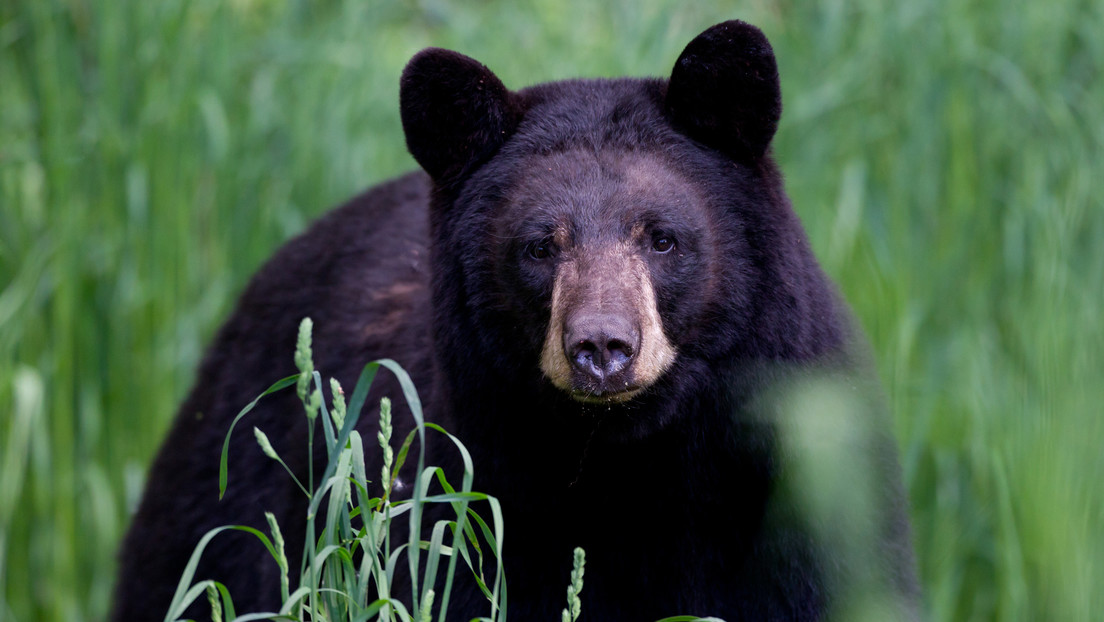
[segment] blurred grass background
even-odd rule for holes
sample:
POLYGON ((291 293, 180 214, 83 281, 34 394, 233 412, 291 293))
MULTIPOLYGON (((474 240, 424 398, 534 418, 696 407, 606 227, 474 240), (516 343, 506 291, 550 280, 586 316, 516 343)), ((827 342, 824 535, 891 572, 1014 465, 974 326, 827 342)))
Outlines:
POLYGON ((365 186, 415 166, 404 149, 397 109, 397 81, 406 59, 427 44, 458 49, 487 63, 510 87, 575 76, 666 75, 684 45, 706 26, 737 17, 763 27, 779 55, 786 109, 774 149, 826 270, 840 283, 871 339, 892 404, 909 494, 926 610, 932 620, 1092 620, 1104 610, 1104 321, 1104 5, 1097 0, 1001 1, 710 2, 533 0, 383 2, 264 0, 6 0, 0 11, 0 620, 96 621, 106 615, 117 547, 149 461, 189 383, 203 347, 258 264, 313 217, 365 186))

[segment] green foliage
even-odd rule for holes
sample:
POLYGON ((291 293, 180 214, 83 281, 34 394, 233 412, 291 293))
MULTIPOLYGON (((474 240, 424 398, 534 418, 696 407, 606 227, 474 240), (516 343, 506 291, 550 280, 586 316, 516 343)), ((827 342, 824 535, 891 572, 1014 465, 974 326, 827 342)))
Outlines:
POLYGON ((117 545, 141 489, 142 475, 186 389, 201 352, 248 276, 273 249, 323 210, 369 184, 415 166, 404 152, 397 107, 397 77, 409 56, 427 44, 453 47, 485 61, 511 86, 578 75, 665 74, 689 38, 716 21, 737 16, 764 27, 779 56, 786 108, 774 148, 791 196, 829 273, 835 277, 869 334, 893 409, 909 494, 928 617, 938 620, 1092 620, 1104 607, 1104 489, 1101 485, 1104 387, 1104 241, 1104 177, 1097 173, 1104 154, 1104 6, 1082 0, 952 2, 615 2, 486 0, 478 3, 261 0, 68 1, 18 0, 0 3, 0 476, 0 617, 17 621, 102 619, 107 611, 117 545))
MULTIPOLYGON (((282 533, 273 514, 265 512, 272 538, 248 526, 224 526, 210 530, 200 541, 189 560, 165 618, 166 622, 180 619, 196 598, 206 591, 214 620, 259 620, 263 619, 431 622, 435 605, 443 622, 458 561, 461 557, 488 598, 489 616, 478 620, 505 620, 506 591, 500 563, 491 582, 482 575, 484 549, 500 560, 503 522, 498 500, 472 490, 472 463, 462 443, 439 427, 424 422, 419 399, 407 373, 391 360, 369 362, 359 379, 351 400, 354 409, 347 411, 341 386, 333 380, 332 419, 322 416, 328 462, 318 490, 310 479, 307 489, 287 470, 309 500, 303 567, 296 576, 294 593, 282 533), (278 612, 249 612, 237 618, 231 595, 223 584, 207 579, 193 584, 198 563, 209 541, 228 530, 242 530, 257 536, 281 571, 282 606, 278 612), (397 375, 416 423, 396 461, 390 451, 391 423, 390 400, 381 400, 379 442, 386 455, 380 497, 370 497, 362 438, 354 429, 375 373, 382 366, 397 375), (442 468, 425 465, 424 440, 427 427, 448 436, 465 461, 461 487, 457 491, 447 480, 442 468), (409 499, 391 501, 392 483, 407 455, 406 449, 416 436, 420 442, 416 475, 410 485, 413 493, 409 499), (456 519, 435 521, 429 541, 422 538, 422 513, 429 504, 450 504, 456 519), (392 587, 404 554, 414 590, 409 611, 392 587), (392 546, 392 520, 409 514, 410 526, 409 541, 392 546), (492 528, 471 506, 471 502, 484 502, 492 514, 492 528), (444 591, 439 599, 434 589, 442 558, 448 558, 444 571, 444 591), (428 494, 435 483, 442 492, 428 494)), ((311 350, 312 323, 308 317, 301 322, 295 358, 300 375, 284 379, 248 404, 236 417, 226 435, 220 466, 221 493, 225 491, 230 436, 235 426, 265 395, 294 384, 310 422, 307 446, 313 448, 314 423, 325 406, 321 396, 321 377, 314 367, 311 350)), ((262 452, 286 467, 261 430, 253 428, 262 452)))
POLYGON ((585 561, 585 551, 581 548, 574 549, 573 564, 573 568, 571 574, 571 581, 567 589, 567 606, 562 612, 561 618, 562 622, 575 622, 578 618, 581 612, 581 602, 579 596, 583 587, 583 580, 585 561))

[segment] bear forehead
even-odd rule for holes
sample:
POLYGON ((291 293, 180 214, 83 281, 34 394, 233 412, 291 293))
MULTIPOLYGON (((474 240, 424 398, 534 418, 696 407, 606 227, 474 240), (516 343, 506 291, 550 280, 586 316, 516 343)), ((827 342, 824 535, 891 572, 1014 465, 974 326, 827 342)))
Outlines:
POLYGON ((635 147, 642 144, 666 142, 674 136, 663 108, 664 82, 654 79, 623 78, 611 79, 598 78, 569 80, 535 85, 517 92, 526 110, 512 141, 517 146, 538 151, 563 150, 572 146, 602 144, 607 147, 635 147))
POLYGON ((640 225, 660 225, 674 221, 695 225, 703 216, 703 204, 696 186, 658 154, 641 151, 571 149, 566 151, 528 157, 507 197, 504 220, 528 228, 569 227, 577 233, 598 226, 619 225, 628 229, 640 225))

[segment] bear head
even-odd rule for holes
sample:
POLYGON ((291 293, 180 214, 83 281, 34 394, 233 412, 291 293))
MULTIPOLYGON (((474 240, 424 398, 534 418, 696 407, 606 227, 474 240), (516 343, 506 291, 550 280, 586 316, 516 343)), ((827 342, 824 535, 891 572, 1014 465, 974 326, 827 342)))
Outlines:
POLYGON ((782 189, 780 176, 768 153, 782 110, 776 59, 766 37, 754 26, 732 20, 707 29, 685 48, 668 79, 570 80, 510 91, 486 66, 456 52, 428 48, 410 60, 401 80, 401 114, 409 150, 434 181, 431 216, 436 354, 452 378, 474 387, 521 385, 610 411, 626 408, 661 425, 669 417, 643 405, 692 389, 672 385, 672 368, 681 367, 680 384, 720 373, 747 358, 802 359, 816 356, 835 341, 835 321, 824 282, 782 189))

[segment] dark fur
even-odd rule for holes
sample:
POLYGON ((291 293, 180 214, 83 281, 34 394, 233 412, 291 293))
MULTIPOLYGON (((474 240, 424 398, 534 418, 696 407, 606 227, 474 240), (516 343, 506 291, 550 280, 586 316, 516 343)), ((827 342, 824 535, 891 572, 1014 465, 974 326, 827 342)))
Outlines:
MULTIPOLYGON (((230 420, 247 400, 292 369, 295 327, 304 315, 314 318, 316 367, 351 388, 363 363, 382 356, 394 357, 412 373, 429 414, 464 441, 475 459, 476 487, 502 499, 506 521, 506 558, 511 620, 552 618, 562 608, 573 546, 588 551, 582 614, 586 620, 648 620, 685 612, 741 620, 822 618, 851 574, 779 491, 785 468, 765 397, 797 374, 816 368, 851 378, 867 373, 853 360, 849 319, 814 259, 767 150, 781 111, 773 54, 761 32, 741 22, 727 22, 697 37, 678 61, 672 79, 579 80, 508 91, 484 66, 452 52, 428 49, 414 58, 403 75, 403 121, 410 149, 432 178, 418 172, 381 185, 328 215, 282 249, 256 276, 207 354, 197 382, 152 470, 146 494, 124 546, 114 620, 159 619, 196 540, 212 526, 244 523, 261 527, 265 508, 278 515, 291 552, 302 544, 304 500, 279 466, 257 451, 247 424, 234 433, 228 496, 217 502, 218 451, 230 420), (594 235, 614 235, 615 216, 634 217, 636 209, 653 209, 680 238, 681 260, 651 267, 665 333, 679 351, 675 364, 652 388, 623 406, 576 403, 542 377, 536 364, 549 316, 548 278, 519 259, 525 245, 552 216, 584 220, 594 235), (601 183, 569 188, 540 176, 534 157, 562 154, 585 175, 617 175, 620 163, 646 153, 696 188, 694 200, 646 207, 604 196, 601 183), (529 208, 510 203, 513 190, 526 177, 548 203, 529 208)), ((892 441, 879 431, 872 449, 880 509, 870 537, 904 611, 914 611, 916 587, 892 441)), ((278 608, 276 567, 249 537, 233 534, 216 537, 197 575, 228 583, 241 611, 278 608)), ((247 422, 263 429, 295 471, 305 473, 305 421, 289 392, 264 400, 247 422)), ((480 598, 469 581, 454 596, 454 611, 471 617, 480 598)), ((370 399, 400 392, 385 380, 370 399)), ((365 438, 373 438, 374 417, 365 415, 365 438)))

